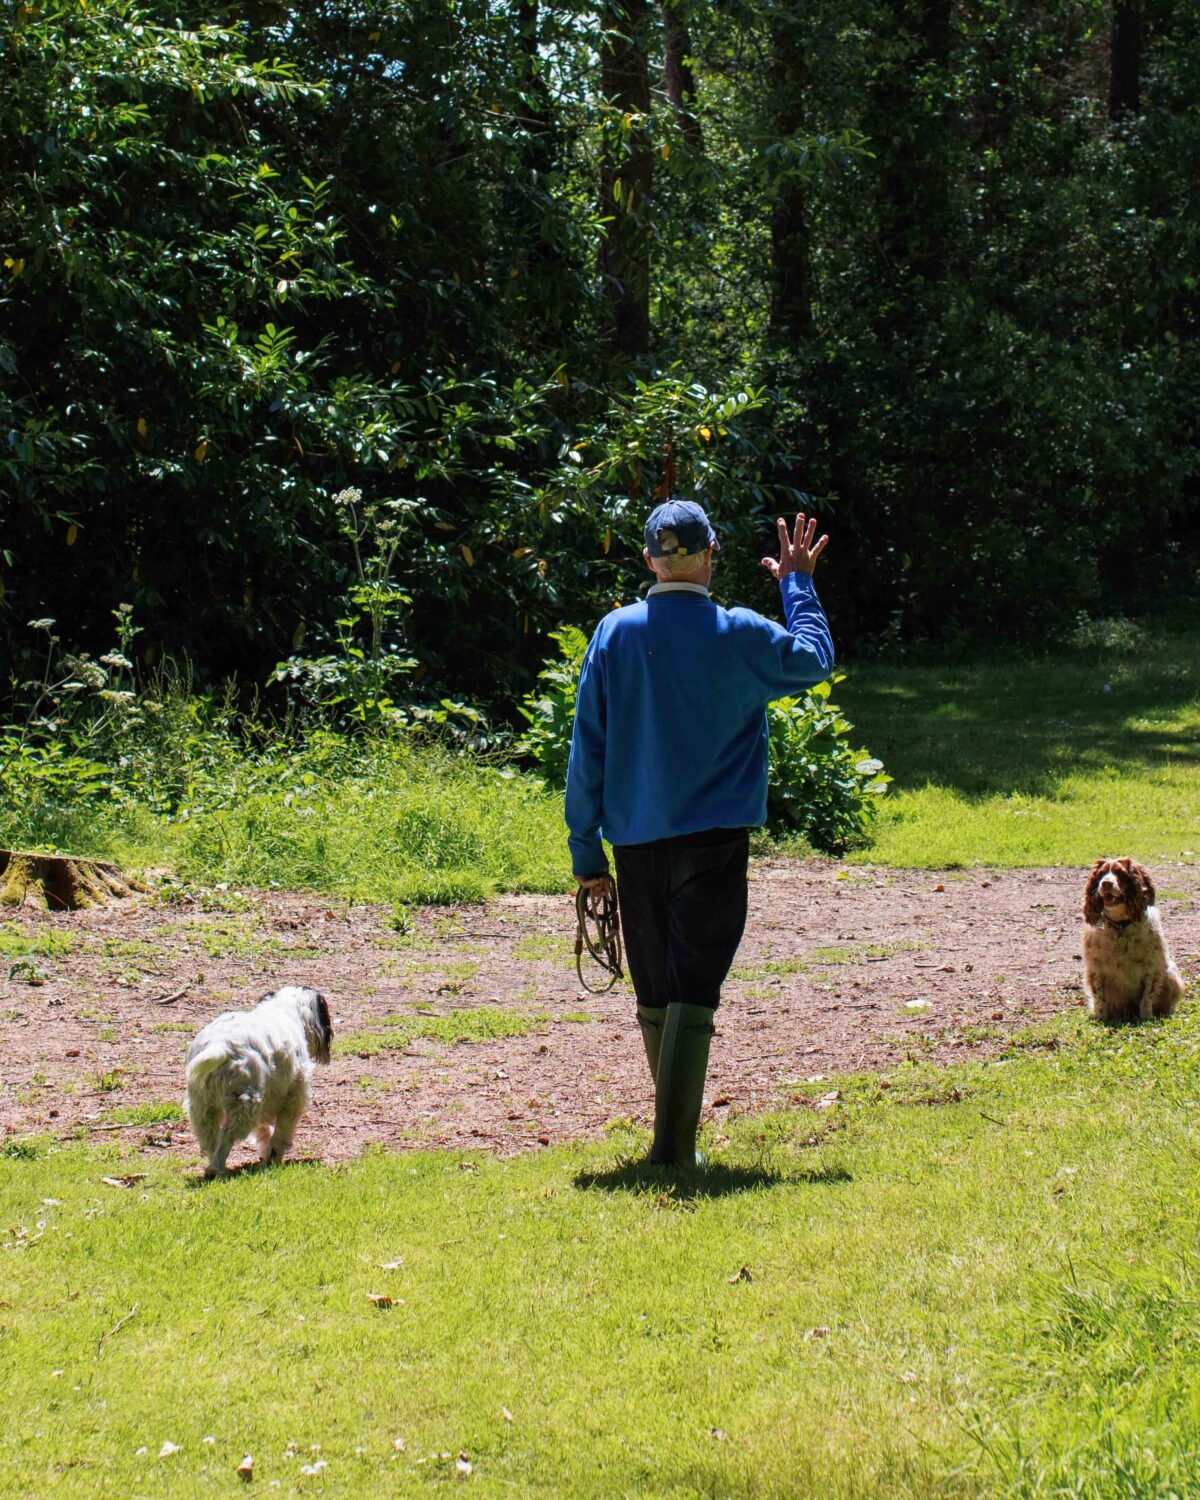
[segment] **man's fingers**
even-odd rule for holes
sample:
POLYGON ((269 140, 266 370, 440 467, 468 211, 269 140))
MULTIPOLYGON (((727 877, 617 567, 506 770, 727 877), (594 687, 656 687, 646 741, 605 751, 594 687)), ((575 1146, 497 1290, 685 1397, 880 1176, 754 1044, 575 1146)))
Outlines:
POLYGON ((763 567, 769 571, 774 578, 778 579, 779 575, 779 562, 771 557, 763 557, 761 561, 763 567))
POLYGON ((791 541, 788 530, 786 521, 781 517, 777 521, 777 527, 780 551, 782 556, 786 556, 791 549, 791 541))
POLYGON ((797 514, 793 536, 791 545, 794 550, 802 544, 803 533, 805 521, 805 514, 802 512, 797 514))
POLYGON ((829 536, 826 534, 821 536, 811 550, 811 556, 814 562, 821 554, 829 542, 829 536))
POLYGON ((804 544, 806 549, 811 548, 817 522, 816 518, 812 517, 808 522, 805 532, 804 539, 804 544))

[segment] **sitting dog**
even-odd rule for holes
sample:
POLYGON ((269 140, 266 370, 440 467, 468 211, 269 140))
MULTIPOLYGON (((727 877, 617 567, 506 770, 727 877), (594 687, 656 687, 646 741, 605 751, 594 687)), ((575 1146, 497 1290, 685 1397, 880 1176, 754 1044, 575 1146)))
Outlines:
POLYGON ((1088 878, 1083 907, 1085 926, 1083 939, 1084 985, 1090 1014, 1097 1020, 1112 1022, 1170 1015, 1183 991, 1183 980, 1168 951, 1151 878, 1142 866, 1129 858, 1097 860, 1088 878))
POLYGON ((187 1091, 184 1103, 195 1137, 208 1159, 205 1177, 225 1175, 228 1153, 236 1143, 255 1133, 261 1162, 280 1161, 290 1146, 298 1121, 309 1102, 309 1082, 314 1062, 329 1064, 332 1028, 327 1002, 316 989, 288 985, 264 997, 252 1010, 221 1014, 203 1028, 190 1045, 186 1067, 187 1091))

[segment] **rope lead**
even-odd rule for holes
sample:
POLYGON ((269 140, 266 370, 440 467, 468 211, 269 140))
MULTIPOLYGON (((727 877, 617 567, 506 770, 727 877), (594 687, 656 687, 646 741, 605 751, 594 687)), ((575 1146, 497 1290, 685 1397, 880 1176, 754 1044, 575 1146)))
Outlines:
POLYGON ((581 986, 591 994, 606 994, 623 975, 620 924, 614 881, 610 879, 604 886, 577 889, 575 901, 577 928, 575 942, 576 969, 581 986), (585 948, 591 957, 609 976, 607 983, 598 988, 589 983, 582 971, 582 958, 585 948))

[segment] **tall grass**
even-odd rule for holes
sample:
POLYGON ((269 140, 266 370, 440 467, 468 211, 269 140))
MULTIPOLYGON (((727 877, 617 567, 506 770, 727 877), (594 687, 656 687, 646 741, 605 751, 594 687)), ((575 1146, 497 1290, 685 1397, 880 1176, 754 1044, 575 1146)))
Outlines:
POLYGON ((565 889, 569 875, 561 800, 532 779, 435 747, 415 749, 394 741, 379 740, 361 745, 352 765, 321 776, 293 778, 291 786, 256 790, 241 800, 183 825, 176 856, 181 873, 191 879, 324 890, 359 900, 402 902, 466 902, 483 900, 496 889, 555 892, 565 889))
POLYGON ((356 735, 243 716, 229 705, 192 696, 187 680, 172 675, 161 682, 154 715, 108 746, 104 760, 85 760, 63 745, 46 746, 20 757, 0 790, 0 846, 60 849, 106 855, 135 864, 172 865, 185 879, 320 890, 358 900, 401 902, 482 901, 496 889, 561 891, 570 883, 561 796, 547 792, 541 781, 424 732, 401 734, 378 729, 356 735))
MULTIPOLYGON (((478 901, 496 889, 558 891, 570 887, 560 795, 519 771, 432 740, 376 734, 354 737, 240 716, 230 705, 198 699, 178 675, 161 684, 159 710, 87 784, 74 784, 63 763, 31 761, 0 785, 0 845, 62 848, 108 855, 136 865, 172 865, 191 879, 322 890, 365 901, 478 901)), ((859 742, 882 759, 894 779, 875 826, 873 843, 850 859, 904 866, 1086 864, 1102 853, 1130 853, 1150 862, 1200 862, 1200 631, 1120 639, 1099 647, 1056 647, 1034 661, 982 660, 948 664, 874 663, 853 667, 838 691, 859 742)), ((777 847, 761 832, 753 845, 758 855, 777 847)), ((784 852, 811 853, 800 841, 787 840, 784 852)))

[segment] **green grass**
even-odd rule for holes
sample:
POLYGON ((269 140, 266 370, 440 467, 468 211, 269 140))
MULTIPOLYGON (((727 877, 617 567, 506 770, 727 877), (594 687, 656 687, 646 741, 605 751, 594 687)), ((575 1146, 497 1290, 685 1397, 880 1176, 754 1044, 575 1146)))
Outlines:
POLYGON ((358 775, 350 772, 314 782, 302 798, 259 793, 197 821, 184 835, 178 857, 182 874, 196 881, 327 890, 355 900, 395 903, 457 904, 483 901, 497 889, 559 892, 569 885, 561 796, 547 792, 532 779, 445 753, 380 745, 364 750, 358 775))
POLYGON ((805 973, 819 967, 832 967, 861 962, 870 958, 883 958, 913 945, 909 943, 885 944, 860 943, 851 945, 818 947, 802 954, 778 960, 768 960, 758 965, 731 969, 730 977, 739 981, 753 982, 769 977, 785 977, 798 973, 805 973))
POLYGON ((6 1142, 0 1188, 4 1281, 0 1312, 0 1491, 72 1495, 233 1493, 243 1453, 254 1455, 254 1487, 358 1495, 418 1495, 456 1483, 456 1458, 465 1453, 479 1493, 557 1496, 974 1497, 1168 1500, 1200 1490, 1200 1269, 1195 1230, 1200 1204, 1193 1103, 1200 1085, 1200 1021, 1193 1001, 1180 1020, 1114 1032, 1074 1015, 993 1063, 942 1071, 906 1066, 889 1080, 840 1079, 836 1104, 735 1123, 711 1173, 695 1177, 629 1165, 622 1156, 645 1143, 619 1130, 605 1146, 557 1149, 513 1160, 376 1153, 336 1169, 295 1165, 205 1186, 170 1162, 30 1138, 6 1142))
POLYGON ((125 940, 106 937, 101 939, 97 950, 102 956, 109 959, 126 958, 152 959, 161 957, 163 951, 158 945, 141 940, 125 940))
POLYGON ((120 1107, 107 1111, 105 1115, 105 1122, 116 1124, 151 1124, 184 1119, 184 1112, 178 1101, 148 1101, 141 1104, 120 1107))
POLYGON ((498 1006, 482 1005, 473 1008, 455 1009, 447 1014, 397 1014, 384 1017, 381 1023, 386 1030, 358 1032, 334 1041, 334 1052, 338 1055, 372 1055, 382 1051, 402 1049, 418 1037, 449 1045, 525 1035, 549 1022, 547 1013, 520 1014, 498 1006))
POLYGON ((156 752, 170 762, 168 780, 188 786, 188 801, 175 818, 151 814, 144 805, 159 785, 122 784, 116 769, 111 804, 64 801, 51 782, 39 799, 22 790, 9 802, 0 787, 0 846, 85 849, 132 866, 170 865, 183 880, 183 890, 198 893, 205 909, 245 910, 249 902, 236 886, 321 890, 353 900, 411 905, 481 902, 498 890, 562 892, 571 886, 560 793, 547 792, 539 780, 439 745, 379 737, 359 740, 318 731, 290 740, 264 723, 255 726, 267 748, 253 751, 230 736, 181 737, 178 745, 156 752))
POLYGON ((558 965, 574 969, 574 939, 543 932, 533 932, 521 939, 512 949, 512 956, 519 960, 552 962, 558 965))
POLYGON ((1200 863, 1200 806, 1196 770, 1200 757, 1200 632, 1154 638, 1133 655, 1061 650, 1031 662, 982 661, 946 666, 881 663, 852 668, 838 693, 858 739, 880 757, 893 777, 872 847, 852 857, 860 861, 907 866, 1087 864, 1100 855, 1130 853, 1150 862, 1166 860, 1200 863))
POLYGON ((70 934, 51 929, 22 929, 13 922, 0 923, 0 958, 13 958, 31 956, 59 957, 71 952, 75 940, 70 934))
MULTIPOLYGON (((1146 637, 1134 650, 1057 648, 1034 660, 980 659, 942 665, 887 661, 852 666, 837 695, 855 726, 855 741, 882 758, 893 779, 871 846, 850 856, 853 861, 904 866, 1086 864, 1100 853, 1132 853, 1147 861, 1200 862, 1200 798, 1196 794, 1200 734, 1200 631, 1146 637)), ((408 905, 481 902, 498 890, 561 892, 570 888, 561 797, 532 778, 439 747, 383 738, 350 741, 320 730, 294 742, 259 726, 272 748, 254 754, 231 738, 192 746, 184 735, 172 780, 188 785, 193 800, 175 821, 145 811, 145 788, 131 787, 109 807, 59 805, 54 794, 36 808, 0 800, 0 844, 87 848, 133 865, 172 865, 207 909, 246 910, 240 886, 319 890, 345 899, 393 904, 402 930, 408 905)), ((812 853, 801 839, 776 844, 759 832, 753 852, 812 853)))

